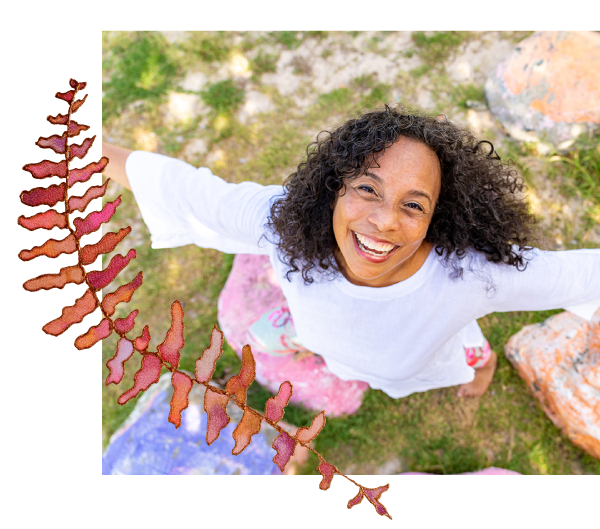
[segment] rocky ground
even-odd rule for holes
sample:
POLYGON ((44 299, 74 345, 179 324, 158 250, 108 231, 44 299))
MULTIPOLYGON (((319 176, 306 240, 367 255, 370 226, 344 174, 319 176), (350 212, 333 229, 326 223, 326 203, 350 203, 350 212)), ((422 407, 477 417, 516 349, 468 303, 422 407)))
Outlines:
MULTIPOLYGON (((539 218, 546 238, 541 246, 550 250, 600 246, 600 202, 576 188, 567 164, 538 151, 535 144, 521 144, 508 137, 487 107, 483 85, 495 68, 528 33, 520 32, 455 33, 412 32, 349 32, 211 33, 166 32, 159 34, 104 33, 104 140, 130 148, 157 152, 209 167, 228 182, 251 180, 266 184, 281 183, 302 159, 306 146, 322 130, 329 130, 367 108, 398 103, 414 110, 444 115, 492 142, 503 159, 512 159, 528 185, 527 194, 533 211, 539 218)), ((328 451, 335 464, 358 473, 388 473, 411 470, 454 473, 495 465, 525 473, 592 473, 600 471, 597 462, 577 449, 547 420, 508 361, 502 357, 491 391, 479 400, 457 403, 449 391, 429 392, 396 402, 375 391, 366 401, 363 414, 332 422, 330 439, 324 436, 320 449, 328 451), (374 445, 368 434, 375 427, 382 429, 381 437, 374 445)), ((232 263, 229 256, 194 247, 155 251, 149 249, 149 236, 131 194, 126 192, 117 214, 105 229, 111 232, 127 224, 134 227, 128 243, 139 251, 135 271, 144 270, 144 286, 134 299, 144 321, 162 337, 168 327, 169 303, 178 298, 186 304, 186 346, 181 366, 193 372, 193 361, 207 344, 209 330, 216 321, 216 300, 232 263)), ((487 316, 479 322, 495 350, 502 351, 507 339, 525 324, 544 320, 549 314, 517 313, 487 316)), ((132 408, 113 404, 122 389, 104 388, 103 445, 132 408)), ((224 356, 220 376, 239 365, 231 349, 224 356)), ((285 418, 299 426, 307 416, 299 409, 285 418)), ((104 344, 104 362, 114 353, 114 343, 109 339, 104 344)), ((124 191, 111 184, 106 199, 111 200, 124 191)), ((259 389, 254 396, 256 407, 269 396, 259 389)), ((132 380, 135 362, 126 371, 126 380, 132 380)), ((134 277, 134 270, 119 280, 125 283, 134 277)))

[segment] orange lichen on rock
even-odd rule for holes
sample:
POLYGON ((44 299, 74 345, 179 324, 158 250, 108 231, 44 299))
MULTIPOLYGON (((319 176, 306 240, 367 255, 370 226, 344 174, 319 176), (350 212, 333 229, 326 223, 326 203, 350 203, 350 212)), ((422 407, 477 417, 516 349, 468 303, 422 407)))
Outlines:
POLYGON ((553 316, 541 324, 526 326, 509 340, 505 347, 505 353, 540 402, 545 412, 555 425, 563 430, 572 442, 596 458, 600 458, 600 310, 591 322, 567 312, 553 316))
POLYGON ((520 53, 512 56, 505 69, 504 78, 506 85, 513 94, 518 95, 525 91, 539 90, 541 96, 529 102, 531 107, 554 120, 571 123, 580 122, 589 122, 600 123, 600 34, 593 32, 544 32, 537 35, 535 39, 526 39, 519 44, 520 53))

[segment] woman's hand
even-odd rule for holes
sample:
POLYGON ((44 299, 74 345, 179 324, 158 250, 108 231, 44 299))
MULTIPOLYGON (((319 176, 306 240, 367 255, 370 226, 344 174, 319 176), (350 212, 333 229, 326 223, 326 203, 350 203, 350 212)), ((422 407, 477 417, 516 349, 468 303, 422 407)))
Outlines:
POLYGON ((128 155, 134 151, 104 142, 102 144, 102 155, 108 158, 109 162, 104 171, 104 175, 128 189, 131 190, 131 187, 125 171, 125 165, 128 155))

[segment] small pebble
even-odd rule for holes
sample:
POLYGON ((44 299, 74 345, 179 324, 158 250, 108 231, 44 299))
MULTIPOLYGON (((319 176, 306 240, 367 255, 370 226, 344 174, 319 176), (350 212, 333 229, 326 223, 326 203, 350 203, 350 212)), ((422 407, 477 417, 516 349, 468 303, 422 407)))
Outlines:
POLYGON ((469 108, 477 111, 486 110, 488 106, 484 103, 479 101, 470 100, 466 100, 465 105, 469 108))

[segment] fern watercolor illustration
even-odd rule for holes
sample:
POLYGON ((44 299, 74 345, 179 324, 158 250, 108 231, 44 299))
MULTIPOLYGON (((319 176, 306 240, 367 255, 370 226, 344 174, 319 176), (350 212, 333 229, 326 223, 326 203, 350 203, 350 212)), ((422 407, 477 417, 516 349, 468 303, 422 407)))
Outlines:
POLYGON ((239 374, 230 378, 223 390, 209 384, 223 350, 223 333, 213 326, 210 344, 196 361, 194 379, 179 369, 180 352, 184 345, 184 311, 181 303, 176 301, 171 304, 171 325, 157 351, 149 351, 150 329, 146 324, 141 335, 134 338, 128 337, 140 312, 134 309, 126 318, 113 318, 118 303, 127 303, 142 284, 142 271, 130 282, 105 295, 101 302, 98 293, 112 282, 137 255, 133 248, 124 255, 115 255, 104 270, 87 272, 83 266, 93 264, 100 255, 110 253, 131 231, 131 227, 121 229, 116 233, 106 233, 98 243, 81 246, 81 237, 94 232, 111 219, 121 201, 121 197, 104 205, 100 211, 93 211, 83 218, 76 218, 71 222, 71 214, 76 211, 84 213, 92 200, 105 196, 109 179, 102 186, 92 186, 81 196, 68 194, 74 184, 87 182, 94 174, 103 172, 109 161, 105 156, 80 168, 71 168, 71 162, 76 158, 84 159, 96 136, 84 139, 79 145, 68 141, 90 127, 76 122, 72 117, 84 103, 88 95, 77 100, 78 94, 87 84, 70 79, 70 91, 55 94, 57 98, 69 104, 67 113, 47 117, 50 123, 67 127, 62 134, 38 138, 37 145, 63 155, 65 159, 57 163, 47 160, 27 164, 22 168, 38 180, 55 176, 64 179, 62 183, 23 191, 20 196, 22 203, 32 207, 44 205, 52 208, 29 217, 20 216, 17 223, 28 230, 60 228, 69 232, 62 240, 50 239, 40 246, 19 252, 20 259, 28 261, 42 255, 53 258, 63 254, 76 254, 78 262, 55 273, 44 274, 26 281, 23 286, 29 292, 63 287, 70 283, 88 285, 85 293, 70 306, 63 307, 61 315, 42 327, 47 334, 58 336, 100 308, 102 320, 75 339, 75 347, 80 350, 89 348, 114 332, 120 336, 115 354, 106 364, 109 370, 105 385, 122 383, 125 363, 136 353, 142 356, 141 367, 134 376, 133 386, 119 397, 118 402, 122 405, 157 383, 164 368, 171 372, 173 391, 168 419, 177 429, 181 424, 182 412, 189 404, 188 397, 194 383, 206 386, 204 405, 207 415, 207 445, 212 444, 231 420, 225 408, 230 400, 243 410, 242 418, 232 434, 235 442, 232 454, 237 455, 250 445, 253 436, 259 432, 263 421, 279 432, 272 445, 276 452, 273 462, 283 471, 299 444, 316 454, 320 462, 317 468, 321 475, 320 489, 328 490, 335 474, 340 474, 360 488, 357 494, 346 506, 351 509, 365 498, 375 507, 378 514, 392 518, 379 499, 390 485, 373 488, 364 487, 342 473, 308 445, 319 433, 326 423, 324 411, 315 416, 309 427, 300 427, 293 436, 279 425, 294 389, 288 380, 282 383, 277 394, 266 402, 264 413, 260 413, 246 405, 247 390, 255 378, 255 360, 249 345, 244 346, 239 374), (53 208, 62 201, 65 211, 60 212, 53 208))

